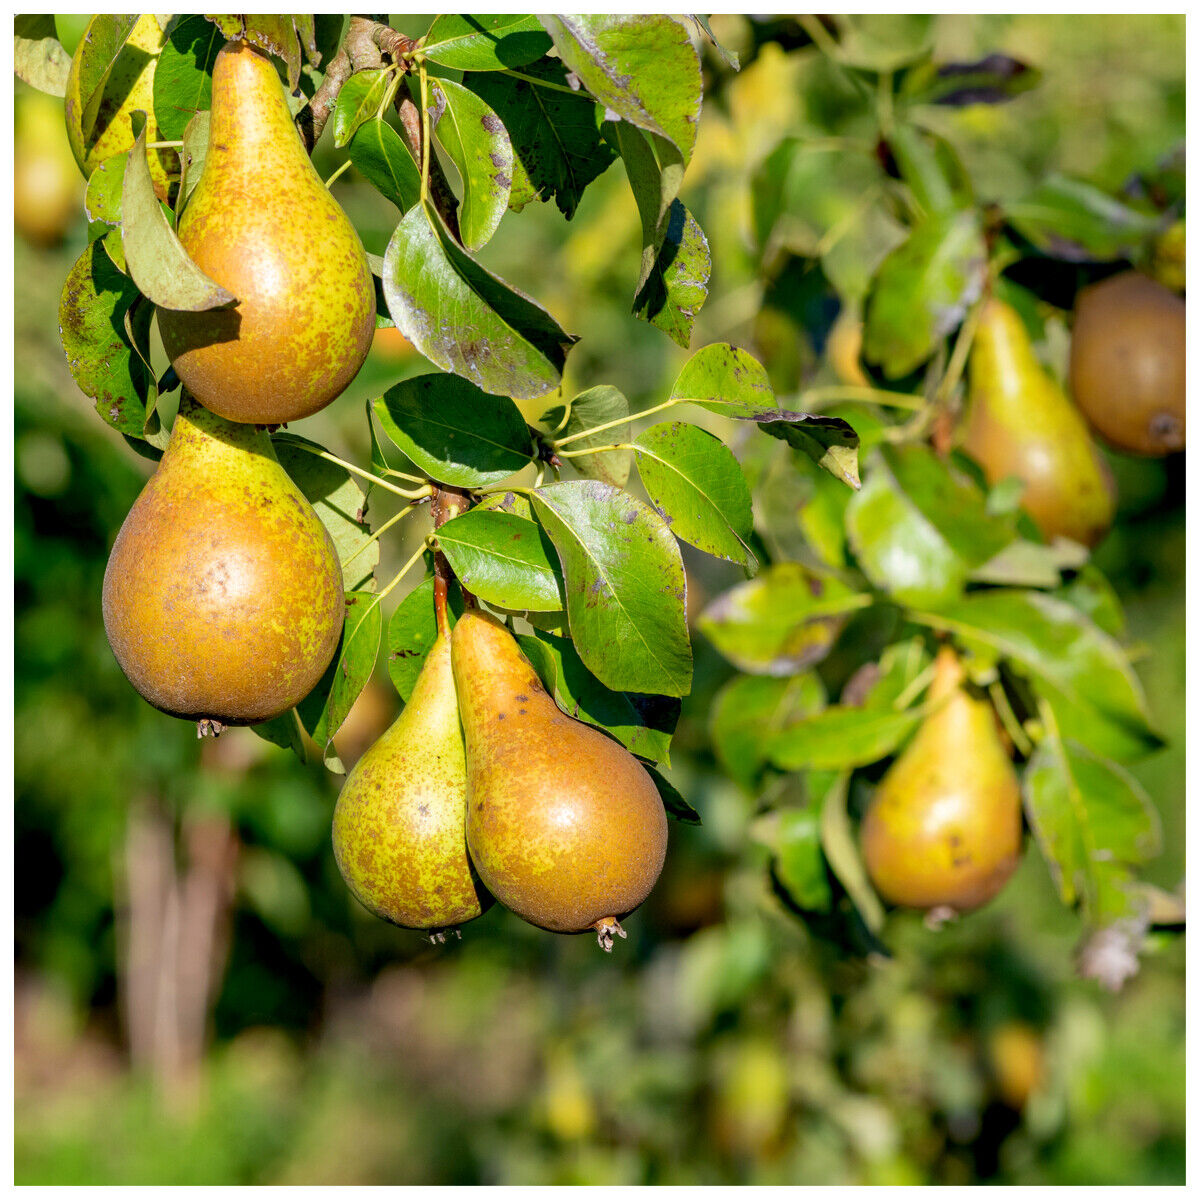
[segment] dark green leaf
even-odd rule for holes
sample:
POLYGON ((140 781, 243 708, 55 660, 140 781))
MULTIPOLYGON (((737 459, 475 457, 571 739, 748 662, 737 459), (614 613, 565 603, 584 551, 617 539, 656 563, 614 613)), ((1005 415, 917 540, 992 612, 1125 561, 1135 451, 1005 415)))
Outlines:
POLYGON ((273 438, 277 459, 312 506, 329 533, 342 564, 344 591, 369 590, 373 587, 373 572, 379 561, 379 543, 370 541, 371 531, 365 516, 366 498, 359 485, 345 468, 320 457, 311 451, 323 449, 318 444, 290 433, 277 433, 273 438))
POLYGON ((565 606, 565 594, 555 552, 537 523, 510 513, 473 509, 442 525, 436 532, 438 544, 462 585, 486 603, 512 611, 560 612, 565 606))
POLYGON ((685 824, 701 825, 700 816, 675 787, 655 768, 647 764, 643 764, 659 792, 668 816, 685 824))
POLYGON ((753 569, 758 561, 746 542, 752 535, 753 521, 749 489, 736 458, 718 438, 695 426, 676 422, 657 425, 643 432, 635 441, 640 475, 652 502, 676 536, 706 552, 753 569))
POLYGON ((546 59, 526 66, 520 73, 528 78, 492 73, 466 75, 462 83, 482 98, 499 115, 512 140, 514 158, 509 206, 516 211, 532 200, 548 201, 553 196, 567 220, 573 216, 586 187, 611 164, 616 155, 600 135, 601 108, 585 95, 573 95, 532 83, 529 79, 542 80, 560 87, 566 86, 567 72, 561 61, 546 59))
POLYGON ((1079 568, 1073 579, 1055 593, 1061 598, 1084 614, 1103 631, 1113 638, 1122 638, 1126 632, 1125 617, 1118 597, 1110 582, 1093 563, 1077 564, 1079 568))
POLYGON ((542 57, 552 46, 551 40, 535 16, 505 13, 480 15, 443 14, 436 19, 422 41, 422 50, 427 58, 445 67, 466 71, 490 72, 523 67, 542 57))
POLYGON ((1006 54, 992 53, 977 61, 944 63, 914 73, 915 78, 905 80, 904 92, 916 102, 961 107, 976 104, 997 104, 1006 102, 1041 83, 1041 72, 1006 54))
POLYGON ((211 108, 212 70, 217 54, 226 42, 219 29, 201 15, 184 15, 174 20, 155 67, 153 83, 153 100, 156 122, 163 139, 180 139, 195 115, 211 108))
POLYGON ((738 675, 731 679, 716 696, 710 713, 709 732, 716 756, 727 773, 746 788, 753 788, 762 768, 767 763, 767 748, 784 723, 817 713, 825 705, 825 689, 819 677, 813 670, 789 677, 738 675))
MULTIPOLYGON (((116 430, 140 438, 157 400, 155 381, 126 330, 125 318, 140 297, 135 284, 117 269, 99 240, 90 244, 73 266, 64 286, 58 314, 62 343, 71 375, 82 392, 95 401, 98 414, 116 430)), ((148 340, 152 309, 144 303, 133 310, 138 335, 148 340)))
POLYGON ((792 675, 821 660, 828 652, 848 614, 871 603, 869 595, 857 593, 835 577, 795 563, 780 563, 764 569, 754 580, 740 584, 717 597, 703 612, 697 624, 721 654, 744 672, 766 675, 792 675))
POLYGON ((389 243, 384 262, 383 286, 389 312, 397 325, 418 350, 438 366, 470 379, 485 391, 506 396, 537 397, 559 386, 567 349, 576 339, 564 332, 544 309, 488 272, 450 238, 436 215, 418 204, 402 219, 389 243))
POLYGON ((250 727, 253 732, 264 740, 294 753, 303 764, 309 762, 303 727, 294 708, 273 719, 250 727))
POLYGON ((973 211, 930 213, 916 225, 909 238, 889 254, 880 267, 866 305, 863 348, 866 359, 879 364, 889 379, 906 375, 931 356, 938 342, 960 324, 970 306, 980 296, 986 275, 987 253, 977 212, 973 211))
POLYGON ((679 18, 663 15, 585 15, 544 16, 540 18, 561 58, 592 95, 604 103, 614 114, 635 126, 672 142, 686 162, 690 160, 699 120, 702 95, 700 64, 685 24, 679 18))
MULTIPOLYGON (((626 442, 630 435, 630 424, 623 419, 629 416, 628 400, 616 387, 601 384, 580 393, 571 401, 566 423, 562 425, 564 406, 556 406, 543 414, 541 421, 553 431, 552 436, 558 442, 564 442, 571 455, 594 446, 606 446, 626 442), (611 426, 580 437, 583 432, 601 426, 611 426)), ((597 454, 581 454, 568 460, 575 470, 585 477, 597 479, 617 487, 623 487, 629 476, 633 452, 626 447, 597 454)))
POLYGON ((692 665, 685 613, 686 582, 678 545, 659 515, 633 497, 597 480, 560 482, 538 489, 533 495, 534 509, 558 551, 567 587, 567 611, 571 635, 582 660, 601 681, 614 690, 682 696, 690 690, 692 665))
POLYGON ((540 629, 534 636, 518 635, 517 640, 557 704, 569 716, 605 730, 635 754, 647 759, 669 763, 669 746, 680 712, 680 702, 673 698, 613 691, 600 682, 586 667, 569 639, 540 629))
POLYGON ((459 487, 475 487, 506 478, 531 462, 532 449, 528 428, 514 403, 506 397, 490 395, 457 376, 430 373, 405 380, 391 388, 372 405, 382 429, 418 469, 439 482, 459 487))
POLYGON ((144 126, 130 151, 123 181, 121 206, 123 245, 129 272, 143 294, 160 307, 192 312, 205 311, 235 303, 237 298, 210 279, 189 257, 171 226, 155 194, 146 157, 144 126))
POLYGON ((39 90, 57 97, 65 96, 71 59, 58 40, 54 18, 51 14, 16 15, 14 29, 14 70, 17 77, 39 90))
POLYGON ((420 196, 420 171, 409 150, 397 132, 382 119, 371 119, 358 127, 349 145, 350 158, 354 165, 374 187, 404 213, 418 204, 420 196))
POLYGON ((795 448, 802 451, 823 470, 853 489, 860 488, 858 458, 859 438, 854 429, 844 420, 836 417, 801 413, 792 413, 786 421, 764 421, 759 427, 766 433, 785 441, 795 448))
MULTIPOLYGON (((809 912, 828 912, 832 901, 832 894, 820 838, 820 807, 782 802, 756 820, 752 828, 752 836, 771 850, 774 856, 772 868, 775 879, 796 907, 809 912)), ((785 794, 802 790, 796 781, 789 780, 784 784, 785 794)))
POLYGON ((462 205, 459 214, 460 233, 466 249, 477 250, 490 240, 509 204, 513 167, 513 149, 508 132, 500 118, 480 97, 460 84, 443 79, 432 81, 432 111, 439 114, 435 128, 436 136, 456 167, 463 185, 462 205))
POLYGON ((338 93, 331 121, 335 148, 345 147, 364 123, 378 118, 380 108, 393 75, 383 69, 367 69, 351 74, 338 93))

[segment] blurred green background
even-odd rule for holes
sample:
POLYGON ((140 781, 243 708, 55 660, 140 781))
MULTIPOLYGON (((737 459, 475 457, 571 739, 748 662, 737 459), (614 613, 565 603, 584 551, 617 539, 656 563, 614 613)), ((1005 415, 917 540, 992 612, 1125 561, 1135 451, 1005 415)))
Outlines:
MULTIPOLYGON (((496 908, 443 948, 372 919, 347 893, 332 858, 328 828, 339 780, 238 729, 200 745, 191 727, 151 711, 125 682, 105 642, 98 599, 108 548, 151 467, 97 419, 68 376, 57 335, 58 290, 85 242, 81 177, 52 168, 57 127, 27 88, 17 88, 15 520, 16 1180, 23 1183, 1176 1183, 1184 1181, 1184 946, 1178 935, 1153 938, 1139 974, 1115 997, 1072 977, 1078 921, 1061 908, 1036 851, 995 904, 937 934, 903 913, 889 921, 890 959, 868 958, 791 916, 769 887, 765 852, 747 834, 757 804, 718 772, 706 734, 707 706, 730 670, 697 634, 696 688, 684 705, 671 774, 705 824, 673 827, 665 876, 610 957, 588 937, 553 937, 496 908)), ((987 198, 1019 191, 1053 167, 1113 189, 1172 149, 1184 136, 1183 17, 939 17, 937 57, 967 59, 1003 50, 1043 69, 1043 84, 1006 105, 936 111, 987 198)), ((787 18, 722 17, 713 26, 744 58, 737 76, 705 54, 709 98, 682 196, 711 239, 713 287, 691 345, 725 339, 751 346, 763 291, 750 229, 749 175, 783 136, 859 135, 854 97, 787 18)), ((583 338, 570 356, 565 391, 611 381, 639 408, 660 399, 687 354, 628 314, 640 243, 636 209, 618 166, 591 187, 571 224, 549 205, 508 216, 484 259, 583 338)), ((1123 498, 1119 524, 1096 555, 1125 604, 1152 710, 1171 746, 1134 770, 1162 812, 1166 850, 1147 875, 1172 889, 1184 873, 1184 518, 1181 462, 1111 458, 1123 498)), ((367 460, 362 402, 424 364, 386 335, 347 394, 302 430, 352 460, 367 460)), ((382 670, 337 741, 349 764, 386 725, 398 704, 382 670)), ((351 172, 336 187, 372 252, 382 252, 397 214, 351 172)), ((738 580, 734 567, 689 554, 690 609, 738 580)), ((386 540, 381 578, 408 556, 409 543, 386 540)), ((326 175, 338 161, 326 145, 317 158, 326 175)), ((803 370, 827 369, 800 345, 803 370)), ((395 510, 373 498, 377 520, 395 510)))

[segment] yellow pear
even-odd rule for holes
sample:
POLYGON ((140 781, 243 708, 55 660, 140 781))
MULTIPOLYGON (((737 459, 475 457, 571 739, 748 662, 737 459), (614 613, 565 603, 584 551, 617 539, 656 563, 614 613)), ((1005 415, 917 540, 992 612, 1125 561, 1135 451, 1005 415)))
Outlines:
POLYGON ((342 632, 345 607, 341 570, 333 542, 311 506, 277 461, 268 436, 258 429, 221 420, 185 395, 163 457, 121 527, 109 558, 103 584, 104 623, 111 648, 130 682, 147 701, 170 715, 197 720, 205 728, 260 723, 288 711, 314 688, 331 660, 342 632))
POLYGON ((960 912, 976 908, 995 897, 1018 866, 1022 836, 1022 813, 1018 779, 999 736, 993 711, 987 700, 975 698, 966 690, 964 672, 952 648, 943 645, 936 659, 928 700, 934 708, 880 782, 864 816, 861 837, 865 865, 875 889, 890 903, 920 909, 947 907, 960 912))
POLYGON ((247 43, 236 41, 225 44, 214 63, 209 147, 201 175, 180 222, 179 238, 192 259, 208 276, 239 299, 233 308, 196 313, 159 308, 158 319, 164 347, 184 385, 208 408, 229 420, 274 425, 311 415, 338 397, 353 379, 371 347, 375 318, 374 286, 365 253, 355 229, 314 169, 290 114, 282 82, 271 59, 247 43))
POLYGON ((993 297, 985 303, 971 351, 968 404, 963 433, 963 448, 979 463, 991 485, 1014 476, 1025 484, 1020 503, 1048 541, 1060 535, 1089 547, 1095 545, 1111 527, 1115 509, 1115 490, 1109 469, 1093 441, 1083 416, 1038 361, 1025 328, 1014 308, 993 297))
POLYGON ((445 585, 438 579, 435 584, 438 631, 406 706, 392 725, 358 762, 341 789, 333 820, 333 843, 337 864, 348 886, 363 905, 378 916, 404 928, 443 931, 477 918, 491 901, 479 886, 468 857, 466 838, 466 765, 451 663, 451 645, 445 603, 445 585))
POLYGON ((53 245, 65 237, 77 220, 82 228, 84 190, 62 122, 62 105, 55 97, 31 89, 21 91, 14 96, 15 117, 13 150, 14 188, 14 221, 17 231, 38 245, 53 245))
POLYGON ((555 932, 596 931, 601 945, 610 950, 614 935, 625 936, 617 919, 638 907, 653 888, 664 864, 668 824, 661 799, 650 775, 626 749, 595 729, 565 715, 546 691, 509 631, 492 616, 471 608, 458 620, 452 635, 452 660, 466 750, 468 811, 467 840, 472 860, 485 886, 499 901, 530 923, 555 932))

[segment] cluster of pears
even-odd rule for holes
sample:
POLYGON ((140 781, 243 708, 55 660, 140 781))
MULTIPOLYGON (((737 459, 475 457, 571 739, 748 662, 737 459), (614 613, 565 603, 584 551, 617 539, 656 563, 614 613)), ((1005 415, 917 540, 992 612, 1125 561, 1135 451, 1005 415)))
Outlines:
POLYGON ((427 931, 436 938, 483 913, 493 898, 533 925, 559 933, 595 932, 606 951, 623 931, 618 920, 644 902, 662 870, 667 842, 667 818, 657 790, 645 768, 623 746, 561 712, 504 624, 478 608, 468 608, 450 631, 444 586, 439 578, 434 584, 438 631, 408 702, 391 728, 363 755, 343 785, 332 822, 335 857, 351 892, 373 913, 399 926, 427 931))
POLYGON ((971 695, 960 660, 949 644, 939 648, 928 696, 930 711, 913 738, 882 778, 863 817, 861 836, 864 861, 874 888, 889 902, 910 908, 968 911, 987 903, 1002 889, 1018 865, 1022 841, 1022 809, 1018 780, 988 700, 971 695))
POLYGON ((313 168, 292 120, 281 80, 271 59, 243 41, 225 44, 214 64, 210 145, 201 175, 180 222, 180 241, 200 267, 238 299, 234 308, 206 313, 157 310, 162 340, 185 390, 163 458, 118 533, 105 573, 103 599, 106 633, 120 665, 143 698, 167 713, 197 721, 201 733, 268 720, 288 711, 314 688, 334 656, 344 621, 343 577, 334 544, 311 506, 280 465, 264 428, 312 413, 334 399, 355 376, 369 348, 376 313, 369 267, 356 232, 313 168))

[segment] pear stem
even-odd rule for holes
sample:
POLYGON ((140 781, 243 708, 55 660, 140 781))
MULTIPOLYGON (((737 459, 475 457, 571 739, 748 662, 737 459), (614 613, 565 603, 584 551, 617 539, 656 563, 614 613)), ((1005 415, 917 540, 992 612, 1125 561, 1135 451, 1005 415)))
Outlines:
POLYGON ((419 66, 419 80, 421 100, 421 175, 420 198, 423 205, 427 205, 429 201, 430 145, 431 132, 428 105, 428 78, 425 66, 422 62, 419 66))
POLYGON ((596 932, 598 943, 606 953, 611 953, 614 942, 614 935, 624 939, 628 936, 626 932, 615 917, 606 917, 596 921, 592 927, 596 932))
POLYGON ((354 464, 340 458, 327 451, 297 441, 288 443, 367 479, 371 482, 407 500, 414 501, 421 500, 433 494, 431 486, 420 479, 403 473, 389 470, 389 473, 412 482, 423 483, 422 487, 414 491, 408 491, 388 482, 377 475, 354 464))
POLYGON ((922 397, 875 388, 850 385, 832 385, 810 389, 802 393, 800 399, 807 411, 819 412, 825 406, 842 402, 867 402, 878 406, 919 411, 925 408, 927 401, 922 397))
POLYGON ((370 545, 380 539, 385 532, 405 517, 409 515, 419 507, 419 502, 414 501, 403 508, 371 534, 357 549, 342 562, 343 567, 350 563, 370 545))
POLYGON ((381 603, 385 599, 417 561, 421 559, 428 548, 428 536, 420 546, 383 589, 375 597, 375 603, 381 603))
POLYGON ((583 438, 627 424, 633 421, 690 401, 686 398, 673 398, 662 403, 636 413, 609 421, 584 430, 578 431, 553 443, 555 450, 560 451, 561 447, 583 438))
POLYGON ((594 448, 590 447, 558 452, 560 458, 567 459, 625 449, 637 449, 632 443, 617 443, 594 448))
POLYGON ((326 179, 325 184, 326 189, 331 189, 334 182, 346 171, 351 167, 352 163, 350 159, 348 159, 343 163, 326 179))
POLYGON ((1013 711, 1006 692, 998 680, 989 685, 988 691, 1001 722, 1016 748, 1024 758, 1028 758, 1033 749, 1033 744, 1013 711))

